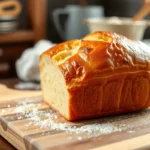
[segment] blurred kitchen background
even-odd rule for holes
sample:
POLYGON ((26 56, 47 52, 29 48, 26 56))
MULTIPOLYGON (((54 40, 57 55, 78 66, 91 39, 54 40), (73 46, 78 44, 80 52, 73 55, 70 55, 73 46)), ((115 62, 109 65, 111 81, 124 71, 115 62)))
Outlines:
MULTIPOLYGON (((79 38, 90 32, 89 29, 85 23, 83 24, 81 20, 85 17, 109 17, 113 16, 122 17, 132 17, 139 11, 142 6, 143 0, 17 0, 21 4, 12 6, 8 4, 8 8, 4 9, 1 13, 2 7, 1 9, 2 3, 6 0, 0 0, 0 79, 9 78, 19 77, 23 80, 27 80, 38 81, 39 77, 37 76, 38 72, 38 66, 34 64, 38 61, 38 57, 41 52, 41 49, 45 50, 50 47, 57 43, 73 38, 79 38), (6 17, 7 10, 16 9, 17 7, 18 13, 17 10, 14 18, 11 11, 10 13, 10 17, 6 17), (71 16, 69 24, 65 23, 68 18, 68 15, 65 10, 70 11, 71 16), (24 68, 31 73, 26 73, 24 68), (18 64, 16 66, 16 62, 19 58, 18 64), (80 24, 77 28, 75 25, 80 24), (84 8, 86 11, 82 12, 84 8), (32 52, 36 50, 39 52, 32 52), (5 25, 1 25, 4 23, 5 21, 5 25)), ((150 39, 150 29, 148 26, 144 33, 143 39, 150 39)), ((150 16, 147 16, 145 19, 149 20, 150 16)), ((12 1, 8 0, 6 1, 12 1)))

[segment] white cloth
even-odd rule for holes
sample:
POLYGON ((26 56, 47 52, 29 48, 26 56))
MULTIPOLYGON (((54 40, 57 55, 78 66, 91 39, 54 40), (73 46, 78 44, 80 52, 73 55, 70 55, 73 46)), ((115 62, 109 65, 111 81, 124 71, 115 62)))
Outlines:
POLYGON ((141 42, 143 42, 150 47, 150 39, 145 39, 141 42))
POLYGON ((38 62, 40 54, 45 51, 54 46, 55 44, 47 40, 42 40, 38 42, 33 48, 29 48, 24 51, 21 56, 16 62, 16 71, 19 78, 25 81, 40 81, 39 68, 39 62, 38 62))

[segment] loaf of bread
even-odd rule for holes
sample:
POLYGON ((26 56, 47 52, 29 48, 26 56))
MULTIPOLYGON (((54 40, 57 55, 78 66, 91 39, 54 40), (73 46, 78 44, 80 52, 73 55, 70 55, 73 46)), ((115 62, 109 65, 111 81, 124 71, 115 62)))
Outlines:
POLYGON ((71 40, 57 45, 45 52, 40 57, 40 67, 41 85, 44 99, 53 109, 57 111, 68 120, 75 120, 110 115, 141 110, 150 106, 150 48, 141 42, 132 40, 118 34, 109 32, 95 32, 88 35, 80 40, 71 40))

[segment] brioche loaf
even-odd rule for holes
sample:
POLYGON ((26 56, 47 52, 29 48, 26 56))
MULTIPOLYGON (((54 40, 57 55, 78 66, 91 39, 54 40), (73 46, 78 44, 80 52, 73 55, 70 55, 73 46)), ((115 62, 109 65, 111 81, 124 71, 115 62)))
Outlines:
POLYGON ((68 120, 73 120, 96 117, 141 110, 150 106, 150 50, 148 46, 139 41, 131 40, 115 33, 107 32, 95 32, 88 35, 80 40, 71 40, 57 45, 45 52, 40 57, 40 67, 41 85, 44 99, 52 108, 60 113, 68 120))

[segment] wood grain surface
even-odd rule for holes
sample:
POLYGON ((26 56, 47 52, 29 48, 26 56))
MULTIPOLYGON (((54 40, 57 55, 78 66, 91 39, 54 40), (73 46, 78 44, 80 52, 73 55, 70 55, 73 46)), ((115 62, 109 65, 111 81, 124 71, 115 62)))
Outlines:
MULTIPOLYGON (((109 122, 117 127, 121 125, 125 125, 125 128, 117 131, 104 134, 99 134, 99 132, 94 133, 92 132, 88 133, 82 132, 78 133, 72 132, 68 132, 61 130, 56 130, 52 128, 48 127, 41 128, 41 126, 37 124, 31 124, 27 127, 26 125, 32 121, 26 115, 26 113, 18 113, 15 111, 19 106, 18 104, 25 101, 28 97, 28 103, 33 104, 35 108, 37 108, 42 111, 50 110, 49 106, 43 102, 41 91, 20 91, 9 89, 1 84, 0 86, 0 134, 16 148, 20 150, 56 150, 61 149, 66 150, 70 149, 75 150, 85 150, 89 149, 98 150, 105 150, 112 149, 119 150, 138 149, 136 150, 143 149, 150 149, 150 109, 146 109, 146 110, 134 113, 126 114, 121 115, 95 119, 91 120, 87 120, 75 122, 68 122, 61 116, 55 112, 53 113, 57 116, 56 123, 65 123, 71 125, 69 126, 74 126, 81 127, 85 124, 100 124, 109 122)), ((28 108, 28 114, 33 111, 34 108, 28 108)), ((44 115, 40 117, 45 117, 44 115)))

